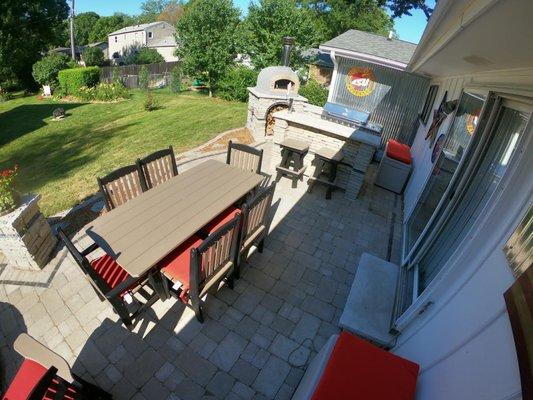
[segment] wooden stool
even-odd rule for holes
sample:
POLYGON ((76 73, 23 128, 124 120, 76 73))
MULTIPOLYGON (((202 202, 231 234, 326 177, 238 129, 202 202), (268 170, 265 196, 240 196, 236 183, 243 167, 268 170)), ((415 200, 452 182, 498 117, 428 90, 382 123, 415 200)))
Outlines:
POLYGON ((282 159, 280 165, 276 166, 277 174, 276 182, 280 180, 281 176, 288 175, 293 180, 292 187, 296 189, 298 180, 303 178, 303 174, 306 168, 303 164, 303 160, 309 149, 309 144, 295 139, 287 139, 280 143, 282 159))
POLYGON ((342 161, 343 157, 342 151, 339 151, 323 147, 316 151, 315 156, 316 169, 313 176, 309 177, 308 183, 309 187, 308 192, 311 193, 313 185, 316 182, 327 185, 326 199, 331 199, 331 193, 336 186, 335 183, 338 164, 342 161))

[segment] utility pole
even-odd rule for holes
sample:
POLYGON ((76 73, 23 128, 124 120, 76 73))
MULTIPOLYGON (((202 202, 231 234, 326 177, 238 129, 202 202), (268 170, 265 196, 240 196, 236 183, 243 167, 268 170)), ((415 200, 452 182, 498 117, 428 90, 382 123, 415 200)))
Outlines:
POLYGON ((75 53, 74 34, 74 14, 75 16, 74 8, 75 0, 72 0, 72 5, 70 19, 70 34, 71 54, 72 58, 75 62, 76 57, 75 53))

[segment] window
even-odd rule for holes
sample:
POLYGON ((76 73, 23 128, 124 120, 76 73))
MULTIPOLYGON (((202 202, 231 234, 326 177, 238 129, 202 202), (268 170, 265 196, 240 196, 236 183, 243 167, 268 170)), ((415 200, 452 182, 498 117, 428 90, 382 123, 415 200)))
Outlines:
POLYGON ((148 36, 149 38, 153 38, 153 32, 148 32, 148 36))
POLYGON ((431 85, 428 92, 424 105, 424 106, 420 115, 420 119, 424 125, 427 124, 430 114, 431 116, 431 112, 438 90, 438 85, 431 85))
POLYGON ((115 43, 119 42, 118 41, 118 37, 116 35, 114 38, 115 43))

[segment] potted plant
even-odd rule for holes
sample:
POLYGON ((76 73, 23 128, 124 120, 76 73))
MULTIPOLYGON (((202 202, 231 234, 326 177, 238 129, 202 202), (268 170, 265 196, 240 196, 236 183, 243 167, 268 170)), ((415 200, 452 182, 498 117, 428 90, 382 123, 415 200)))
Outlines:
POLYGON ((18 171, 18 166, 13 167, 15 168, 9 169, 5 169, 0 172, 0 216, 5 215, 9 213, 19 206, 21 198, 19 192, 15 190, 14 185, 14 181, 18 171))

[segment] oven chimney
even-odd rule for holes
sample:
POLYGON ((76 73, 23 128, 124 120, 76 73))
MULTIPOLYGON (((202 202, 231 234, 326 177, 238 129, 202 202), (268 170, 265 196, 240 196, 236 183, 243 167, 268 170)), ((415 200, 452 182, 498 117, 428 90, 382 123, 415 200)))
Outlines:
POLYGON ((284 66, 289 66, 290 62, 290 56, 294 43, 294 37, 284 37, 283 40, 283 50, 281 60, 281 64, 284 66))

